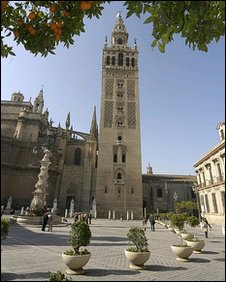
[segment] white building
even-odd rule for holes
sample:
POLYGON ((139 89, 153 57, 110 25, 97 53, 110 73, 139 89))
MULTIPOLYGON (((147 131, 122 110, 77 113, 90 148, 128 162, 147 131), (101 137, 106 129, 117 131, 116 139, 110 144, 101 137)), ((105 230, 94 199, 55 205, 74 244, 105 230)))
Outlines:
POLYGON ((225 224, 225 122, 221 122, 217 124, 216 130, 218 130, 220 142, 209 151, 206 155, 196 162, 194 166, 197 177, 198 184, 197 188, 198 190, 201 212, 208 220, 210 224, 225 224))

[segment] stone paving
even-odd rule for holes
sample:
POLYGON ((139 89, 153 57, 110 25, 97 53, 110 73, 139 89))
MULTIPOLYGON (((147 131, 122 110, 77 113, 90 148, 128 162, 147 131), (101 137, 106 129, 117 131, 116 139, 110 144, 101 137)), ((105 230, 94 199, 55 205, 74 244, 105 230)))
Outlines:
MULTIPOLYGON (((156 223, 156 232, 150 232, 150 224, 146 231, 151 255, 149 259, 146 263, 147 268, 144 270, 132 270, 128 268, 129 264, 124 254, 124 250, 128 243, 126 235, 130 227, 138 226, 141 227, 141 221, 126 221, 97 219, 93 219, 90 226, 92 234, 91 244, 87 247, 91 254, 91 258, 84 268, 86 272, 82 275, 71 275, 72 281, 225 281, 225 238, 219 225, 212 225, 212 229, 209 233, 209 238, 205 239, 206 244, 201 254, 192 254, 189 262, 179 262, 171 250, 170 245, 179 241, 177 235, 172 233, 166 228, 156 223)), ((41 226, 31 226, 15 223, 10 225, 10 231, 7 239, 2 241, 1 264, 1 281, 48 281, 48 272, 55 272, 59 270, 66 274, 66 267, 62 261, 61 254, 64 250, 70 248, 67 242, 70 230, 70 226, 64 227, 57 225, 53 226, 53 232, 41 232, 41 226)), ((204 239, 204 232, 200 228, 196 228, 196 233, 200 239, 204 239)))

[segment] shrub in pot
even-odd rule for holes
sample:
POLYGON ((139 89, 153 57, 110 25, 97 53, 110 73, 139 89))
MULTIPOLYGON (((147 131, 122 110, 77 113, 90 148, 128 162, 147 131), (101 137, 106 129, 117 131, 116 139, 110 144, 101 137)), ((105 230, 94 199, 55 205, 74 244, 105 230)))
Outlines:
MULTIPOLYGON (((198 239, 196 236, 195 229, 194 230, 194 238, 187 239, 186 242, 188 245, 193 247, 193 252, 196 253, 200 253, 202 249, 203 249, 205 245, 205 241, 203 240, 198 239)), ((187 221, 190 226, 194 228, 199 225, 199 219, 195 216, 190 216, 187 221)))
POLYGON ((150 252, 148 248, 148 244, 146 236, 144 230, 140 228, 136 227, 131 227, 133 228, 130 228, 127 234, 127 237, 129 241, 129 246, 126 248, 125 253, 126 258, 128 259, 130 263, 129 267, 132 269, 143 269, 145 268, 144 263, 148 260, 150 256, 150 252))
POLYGON ((71 225, 70 235, 68 241, 70 245, 74 248, 70 250, 66 250, 63 254, 62 252, 62 259, 69 269, 69 270, 65 271, 69 274, 82 274, 86 271, 82 268, 89 260, 91 255, 85 247, 85 246, 89 245, 90 241, 92 235, 88 224, 83 221, 77 221, 71 225))
MULTIPOLYGON (((180 240, 179 244, 175 244, 171 245, 171 248, 174 253, 176 256, 176 260, 181 261, 188 261, 189 256, 192 254, 193 250, 194 249, 185 242, 183 242, 181 235, 182 234, 179 234, 179 238, 180 240)), ((182 232, 187 216, 184 214, 175 214, 170 217, 171 222, 172 226, 176 227, 177 228, 182 232)))

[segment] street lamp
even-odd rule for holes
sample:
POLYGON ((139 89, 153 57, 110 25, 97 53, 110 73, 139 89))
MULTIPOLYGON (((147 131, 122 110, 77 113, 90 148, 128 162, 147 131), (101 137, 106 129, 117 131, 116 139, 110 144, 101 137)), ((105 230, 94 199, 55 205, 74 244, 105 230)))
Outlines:
POLYGON ((173 195, 174 201, 174 208, 177 214, 177 212, 175 206, 176 203, 178 199, 178 196, 176 191, 175 190, 173 195))

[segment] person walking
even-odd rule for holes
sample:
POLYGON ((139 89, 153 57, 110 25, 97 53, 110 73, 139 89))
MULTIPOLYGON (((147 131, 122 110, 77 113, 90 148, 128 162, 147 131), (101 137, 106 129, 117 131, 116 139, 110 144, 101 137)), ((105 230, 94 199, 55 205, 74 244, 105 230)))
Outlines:
POLYGON ((153 213, 151 213, 149 217, 149 221, 151 226, 151 231, 155 231, 155 217, 153 213))
POLYGON ((46 226, 48 222, 48 217, 49 211, 47 211, 44 215, 43 220, 43 222, 42 229, 40 230, 45 231, 46 226))
POLYGON ((209 227, 211 230, 211 226, 206 218, 203 217, 201 223, 201 225, 204 230, 205 234, 205 238, 208 238, 208 233, 209 227))

